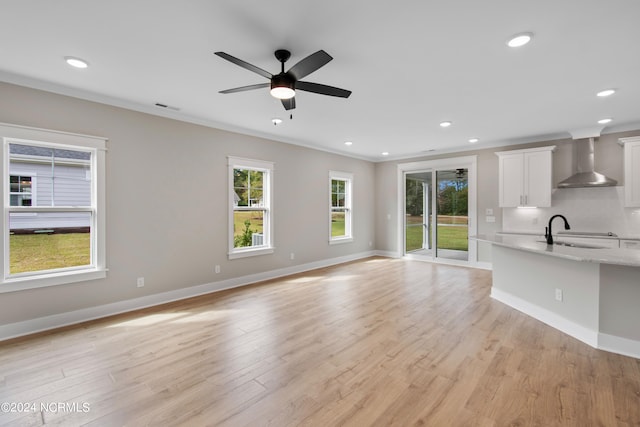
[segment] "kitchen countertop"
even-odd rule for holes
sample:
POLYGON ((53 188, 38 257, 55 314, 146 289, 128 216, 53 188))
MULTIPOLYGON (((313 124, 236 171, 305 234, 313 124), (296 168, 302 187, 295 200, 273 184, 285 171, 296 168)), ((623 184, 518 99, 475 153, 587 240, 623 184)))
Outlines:
MULTIPOLYGON (((581 262, 588 262, 627 266, 640 267, 640 250, 613 248, 591 249, 557 245, 547 245, 543 237, 539 234, 529 234, 531 235, 497 233, 494 235, 480 235, 472 236, 469 238, 479 241, 514 249, 581 262)), ((564 237, 575 237, 573 236, 554 236, 554 239, 560 240, 564 237)))
MULTIPOLYGON (((629 240, 640 240, 640 235, 613 235, 611 236, 598 234, 578 233, 579 234, 565 233, 559 231, 557 235, 558 238, 568 237, 575 238, 591 238, 606 239, 629 240)), ((545 234, 543 232, 521 231, 499 231, 495 234, 499 236, 501 235, 508 236, 514 235, 515 236, 542 236, 545 234)), ((554 231, 554 239, 556 235, 554 231)))

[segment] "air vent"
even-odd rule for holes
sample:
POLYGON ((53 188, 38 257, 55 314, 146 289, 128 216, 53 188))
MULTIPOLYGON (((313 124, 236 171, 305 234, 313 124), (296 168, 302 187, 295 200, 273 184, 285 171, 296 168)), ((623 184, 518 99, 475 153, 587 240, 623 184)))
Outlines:
POLYGON ((167 109, 175 111, 180 111, 180 108, 157 102, 156 104, 155 102, 155 106, 160 108, 167 109))

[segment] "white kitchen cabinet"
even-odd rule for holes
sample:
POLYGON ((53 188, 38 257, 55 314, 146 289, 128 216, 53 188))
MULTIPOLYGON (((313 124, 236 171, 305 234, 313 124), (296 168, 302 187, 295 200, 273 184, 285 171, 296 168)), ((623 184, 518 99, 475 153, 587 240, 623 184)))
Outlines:
POLYGON ((635 137, 621 138, 618 140, 624 147, 624 181, 625 203, 625 207, 640 207, 640 136, 635 137))
POLYGON ((620 240, 620 248, 627 249, 631 249, 640 250, 640 240, 620 240))
POLYGON ((530 149, 496 152, 499 158, 499 207, 551 207, 552 178, 552 154, 556 146, 547 146, 530 149))

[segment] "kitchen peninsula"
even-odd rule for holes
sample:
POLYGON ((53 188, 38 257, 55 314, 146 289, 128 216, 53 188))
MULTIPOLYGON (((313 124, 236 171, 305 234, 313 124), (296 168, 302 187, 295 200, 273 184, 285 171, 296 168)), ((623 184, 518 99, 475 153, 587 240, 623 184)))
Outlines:
POLYGON ((630 356, 640 359, 640 251, 630 249, 564 246, 560 244, 548 245, 541 236, 504 235, 486 236, 478 235, 474 239, 492 244, 493 278, 492 297, 580 340, 596 348, 630 356))

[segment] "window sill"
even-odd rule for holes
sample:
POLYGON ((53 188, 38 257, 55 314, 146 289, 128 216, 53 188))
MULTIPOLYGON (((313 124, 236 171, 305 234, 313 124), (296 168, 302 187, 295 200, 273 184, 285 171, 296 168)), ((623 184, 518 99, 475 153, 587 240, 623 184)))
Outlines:
POLYGON ((329 244, 332 245, 337 244, 350 243, 354 241, 353 237, 343 237, 341 238, 336 238, 330 239, 329 244))
POLYGON ((44 274, 35 276, 27 276, 5 279, 0 285, 0 293, 12 292, 67 284, 98 279, 102 279, 106 277, 107 269, 90 269, 92 270, 72 271, 44 274))
POLYGON ((274 247, 270 247, 266 248, 250 249, 240 251, 232 252, 228 253, 228 259, 233 260, 231 259, 236 259, 250 257, 263 255, 270 254, 274 253, 274 247))

